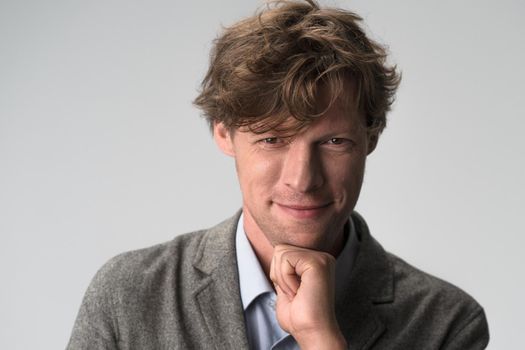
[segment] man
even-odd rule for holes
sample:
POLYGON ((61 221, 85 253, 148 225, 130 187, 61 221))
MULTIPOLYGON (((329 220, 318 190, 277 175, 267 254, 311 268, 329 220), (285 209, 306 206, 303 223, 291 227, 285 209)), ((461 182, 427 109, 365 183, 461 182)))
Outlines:
POLYGON ((375 148, 399 81, 395 68, 386 65, 384 49, 366 37, 355 14, 340 9, 322 8, 312 1, 287 1, 272 5, 257 15, 244 20, 227 29, 215 42, 210 67, 195 103, 202 109, 212 128, 216 143, 223 152, 234 157, 243 199, 242 211, 214 228, 179 236, 170 242, 115 257, 97 273, 85 296, 68 347, 72 349, 453 349, 484 349, 488 342, 488 329, 483 309, 470 297, 456 287, 420 271, 387 252, 371 237, 365 222, 354 210, 363 180, 366 158, 375 148))

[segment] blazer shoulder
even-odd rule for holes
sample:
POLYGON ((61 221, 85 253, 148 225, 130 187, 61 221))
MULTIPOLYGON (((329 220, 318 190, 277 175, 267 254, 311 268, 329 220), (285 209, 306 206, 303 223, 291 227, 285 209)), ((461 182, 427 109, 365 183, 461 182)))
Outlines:
POLYGON ((172 240, 146 248, 125 252, 113 257, 100 268, 93 279, 88 290, 88 294, 93 297, 100 294, 110 294, 118 296, 122 294, 132 294, 137 295, 142 289, 146 291, 157 292, 152 286, 158 287, 169 282, 176 283, 181 286, 192 286, 191 280, 197 275, 194 267, 200 267, 204 250, 213 253, 218 251, 231 253, 234 240, 234 233, 239 214, 232 217, 211 228, 190 232, 175 236, 172 240))
POLYGON ((171 270, 183 267, 188 269, 191 264, 192 258, 198 250, 207 230, 201 230, 179 235, 169 241, 145 248, 121 253, 108 260, 98 271, 92 281, 92 287, 100 286, 105 290, 122 290, 128 287, 135 290, 139 286, 146 283, 145 280, 149 280, 154 276, 164 275, 173 271, 171 270))
MULTIPOLYGON (((417 324, 429 326, 428 331, 435 334, 439 331, 443 335, 442 348, 456 348, 449 345, 457 342, 464 342, 468 339, 478 343, 480 349, 485 347, 488 342, 488 326, 484 310, 480 304, 469 294, 455 285, 421 270, 415 267, 393 254, 386 253, 394 272, 395 308, 400 315, 405 315, 407 322, 417 320, 417 324)), ((472 347, 463 345, 466 350, 472 347)))
POLYGON ((93 278, 85 294, 77 317, 68 348, 75 349, 90 349, 94 347, 104 349, 115 349, 117 344, 135 344, 139 348, 164 348, 175 341, 181 343, 185 339, 189 341, 187 330, 191 325, 187 316, 198 312, 193 302, 194 292, 209 280, 208 272, 217 269, 222 261, 234 259, 235 251, 233 246, 237 215, 212 228, 179 235, 170 241, 142 249, 126 252, 113 257, 100 268, 93 278), (165 334, 159 331, 167 327, 173 330, 170 334, 165 334))
POLYGON ((480 307, 476 300, 470 295, 460 288, 451 283, 437 277, 421 270, 408 263, 399 257, 391 253, 387 252, 387 257, 393 268, 395 284, 396 298, 407 299, 419 298, 430 299, 439 299, 443 307, 448 307, 458 304, 467 306, 473 308, 480 307))

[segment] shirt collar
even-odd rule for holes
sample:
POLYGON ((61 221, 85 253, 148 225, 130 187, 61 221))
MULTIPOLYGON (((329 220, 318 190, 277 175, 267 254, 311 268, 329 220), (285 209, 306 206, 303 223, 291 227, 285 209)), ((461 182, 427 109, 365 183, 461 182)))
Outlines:
POLYGON ((241 214, 237 227, 236 238, 236 244, 237 264, 239 273, 240 292, 244 311, 256 297, 266 292, 273 292, 273 289, 265 275, 253 249, 245 233, 243 225, 243 215, 241 214))
MULTIPOLYGON (((237 263, 239 274, 240 292, 244 311, 246 310, 253 300, 258 296, 264 293, 274 291, 264 272, 248 239, 244 230, 243 221, 243 215, 241 214, 237 227, 236 236, 236 247, 237 263)), ((349 218, 348 223, 348 236, 344 247, 337 259, 336 264, 336 300, 340 299, 348 288, 349 277, 358 249, 358 241, 353 221, 349 218)))

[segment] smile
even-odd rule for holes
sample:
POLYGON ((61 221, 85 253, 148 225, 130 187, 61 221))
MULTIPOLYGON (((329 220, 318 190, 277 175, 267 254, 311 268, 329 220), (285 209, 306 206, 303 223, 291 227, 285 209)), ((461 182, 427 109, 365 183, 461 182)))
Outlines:
POLYGON ((278 208, 287 214, 297 219, 306 219, 315 218, 321 215, 332 203, 325 204, 315 205, 308 205, 308 206, 296 204, 283 204, 274 202, 278 208))

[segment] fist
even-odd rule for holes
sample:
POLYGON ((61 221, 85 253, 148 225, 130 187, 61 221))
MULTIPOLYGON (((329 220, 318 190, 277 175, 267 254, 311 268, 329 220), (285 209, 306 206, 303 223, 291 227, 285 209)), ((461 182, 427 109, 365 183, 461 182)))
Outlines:
POLYGON ((335 258, 330 254, 283 244, 275 246, 270 271, 270 277, 275 287, 277 294, 276 312, 279 325, 294 337, 302 349, 346 349, 346 343, 339 329, 335 314, 335 258))

